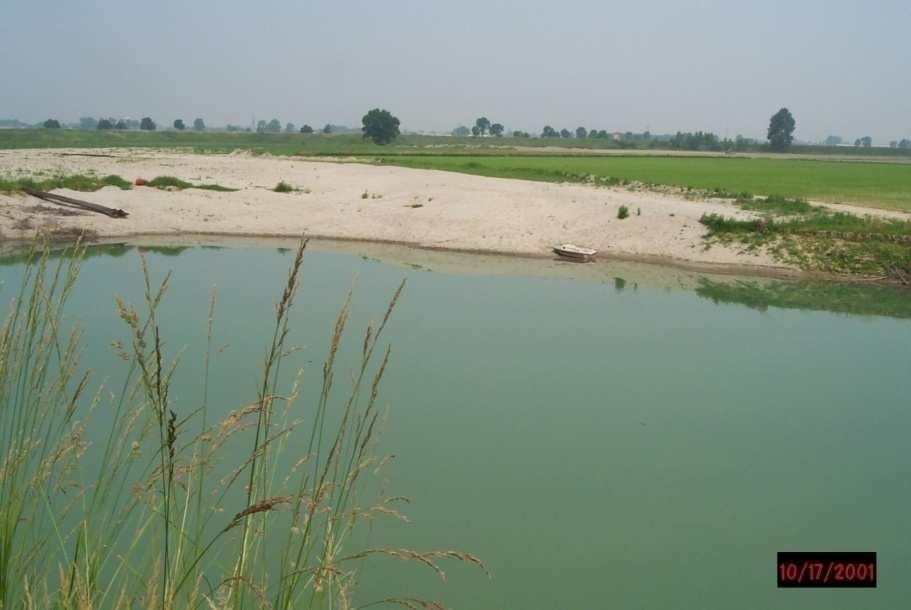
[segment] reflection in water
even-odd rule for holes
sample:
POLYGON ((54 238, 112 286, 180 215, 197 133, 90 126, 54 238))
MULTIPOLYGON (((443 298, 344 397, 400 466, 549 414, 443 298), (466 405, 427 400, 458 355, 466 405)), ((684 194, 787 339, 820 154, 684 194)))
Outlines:
POLYGON ((848 314, 885 316, 899 318, 911 318, 911 291, 899 287, 815 281, 756 281, 736 280, 718 281, 703 277, 695 290, 696 294, 717 304, 740 304, 763 312, 771 307, 825 311, 848 314))

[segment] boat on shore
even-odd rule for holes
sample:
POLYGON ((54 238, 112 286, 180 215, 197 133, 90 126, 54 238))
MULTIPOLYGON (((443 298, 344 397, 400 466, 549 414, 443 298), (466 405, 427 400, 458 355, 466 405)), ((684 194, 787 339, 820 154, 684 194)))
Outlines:
POLYGON ((557 246, 554 246, 553 251, 560 256, 572 260, 579 262, 584 262, 592 260, 598 252, 596 250, 589 248, 577 246, 572 244, 562 244, 557 246))

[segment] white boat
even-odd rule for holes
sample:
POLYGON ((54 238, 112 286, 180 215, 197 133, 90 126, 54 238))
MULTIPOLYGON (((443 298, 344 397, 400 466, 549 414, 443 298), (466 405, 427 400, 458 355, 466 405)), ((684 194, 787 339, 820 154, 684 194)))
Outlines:
POLYGON ((585 261, 590 260, 597 254, 597 250, 589 248, 577 246, 572 244, 561 244, 553 248, 554 252, 561 256, 578 261, 585 261))

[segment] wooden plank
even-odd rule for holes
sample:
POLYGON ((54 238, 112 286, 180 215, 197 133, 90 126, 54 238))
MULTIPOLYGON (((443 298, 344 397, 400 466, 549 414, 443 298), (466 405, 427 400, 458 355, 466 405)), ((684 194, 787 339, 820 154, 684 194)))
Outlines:
POLYGON ((26 188, 24 191, 31 196, 66 207, 70 207, 99 213, 114 218, 126 218, 129 214, 121 209, 110 208, 102 205, 84 201, 51 193, 26 188))

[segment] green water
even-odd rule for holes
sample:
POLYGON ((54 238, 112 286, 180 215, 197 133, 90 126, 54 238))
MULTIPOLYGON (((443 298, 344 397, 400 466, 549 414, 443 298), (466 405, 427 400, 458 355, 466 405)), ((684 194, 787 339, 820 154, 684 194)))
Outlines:
MULTIPOLYGON (((305 347, 293 360, 316 383, 334 315, 356 275, 352 328, 361 329, 381 312, 400 279, 407 278, 407 289, 388 329, 394 355, 380 396, 391 407, 382 448, 397 455, 390 473, 390 490, 413 500, 404 510, 413 523, 379 522, 366 541, 373 546, 468 550, 484 559, 494 576, 490 581, 476 570, 449 564, 444 585, 428 569, 386 559, 372 559, 361 565, 358 604, 388 597, 426 597, 460 609, 654 609, 901 608, 911 599, 911 451, 911 324, 903 293, 837 289, 775 288, 767 302, 753 288, 720 292, 704 278, 625 266, 580 266, 530 262, 509 273, 480 258, 473 274, 455 273, 438 254, 432 271, 360 257, 356 251, 310 251, 305 260, 301 296, 293 316, 293 341, 305 347), (880 584, 877 590, 777 590, 774 553, 787 550, 876 550, 880 584)), ((169 351, 186 347, 172 393, 178 413, 198 406, 209 290, 218 287, 216 344, 229 346, 215 359, 210 400, 223 413, 253 398, 273 305, 292 257, 284 250, 258 248, 152 251, 148 257, 155 275, 174 269, 172 285, 161 313, 169 351)), ((142 287, 137 256, 126 247, 87 259, 69 310, 88 330, 85 359, 98 380, 121 380, 127 366, 111 353, 109 342, 127 337, 114 311, 114 293, 139 302, 142 287)), ((21 275, 21 263, 8 263, 0 269, 3 299, 9 299, 21 275)), ((355 340, 344 347, 342 362, 350 362, 360 347, 355 340)), ((462 257, 456 267, 471 268, 473 259, 462 257)))

